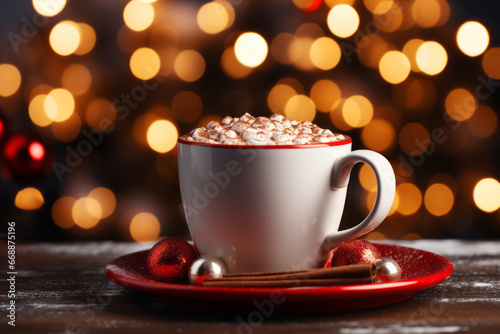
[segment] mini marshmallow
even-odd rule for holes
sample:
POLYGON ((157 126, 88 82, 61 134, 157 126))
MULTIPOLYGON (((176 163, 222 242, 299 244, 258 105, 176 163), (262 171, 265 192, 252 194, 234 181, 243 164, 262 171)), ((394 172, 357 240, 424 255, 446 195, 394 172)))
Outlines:
POLYGON ((244 115, 240 117, 240 121, 251 124, 250 122, 251 122, 255 121, 255 117, 254 117, 251 115, 247 113, 244 114, 244 115))
POLYGON ((225 136, 232 139, 236 139, 238 136, 238 135, 235 131, 231 130, 229 130, 225 132, 225 136))
POLYGON ((228 116, 226 116, 221 122, 221 124, 225 125, 229 125, 231 123, 232 119, 232 117, 228 116))
POLYGON ((195 139, 204 139, 207 133, 206 129, 203 127, 195 129, 189 134, 195 139))
POLYGON ((238 121, 233 124, 232 125, 230 129, 237 133, 241 133, 240 134, 246 129, 250 127, 249 126, 247 123, 240 121, 238 121))
POLYGON ((295 136, 291 135, 287 133, 279 132, 274 132, 271 138, 271 139, 277 143, 292 142, 295 136))
POLYGON ((295 145, 302 144, 306 144, 310 143, 308 138, 301 137, 297 137, 293 140, 293 144, 297 144, 295 145))

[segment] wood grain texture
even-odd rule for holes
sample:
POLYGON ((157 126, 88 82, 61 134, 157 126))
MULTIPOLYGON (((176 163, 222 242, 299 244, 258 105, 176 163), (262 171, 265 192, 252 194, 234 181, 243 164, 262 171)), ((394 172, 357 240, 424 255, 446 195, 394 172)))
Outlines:
MULTIPOLYGON (((128 290, 108 280, 104 273, 104 265, 117 256, 149 248, 146 246, 124 243, 17 244, 17 271, 16 328, 8 326, 4 311, 7 306, 6 285, 2 281, 0 303, 1 310, 0 333, 147 333, 151 332, 174 333, 327 333, 363 334, 368 333, 388 334, 399 333, 497 333, 500 329, 500 241, 419 240, 415 241, 389 241, 389 243, 427 250, 440 254, 450 259, 455 268, 453 275, 447 280, 439 285, 420 292, 409 300, 389 306, 368 310, 331 314, 309 315, 273 315, 263 320, 252 318, 252 312, 233 313, 203 312, 175 308, 157 301, 145 294, 128 290)), ((6 272, 6 249, 3 241, 0 245, 0 259, 3 276, 6 272)))

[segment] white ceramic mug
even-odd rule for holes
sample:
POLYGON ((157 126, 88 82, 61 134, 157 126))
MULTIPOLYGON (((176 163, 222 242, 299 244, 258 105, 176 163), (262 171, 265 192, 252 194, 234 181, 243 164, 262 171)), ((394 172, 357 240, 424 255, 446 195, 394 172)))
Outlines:
POLYGON ((343 242, 356 238, 373 230, 385 219, 393 203, 395 192, 395 176, 390 163, 381 154, 368 150, 351 151, 351 138, 332 143, 277 146, 234 146, 198 143, 179 139, 178 144, 179 179, 184 210, 188 226, 195 246, 200 254, 211 254, 222 258, 231 272, 279 271, 316 268, 325 265, 329 251, 343 242), (377 181, 377 195, 373 209, 361 223, 347 230, 338 230, 344 208, 349 177, 353 166, 359 162, 367 163, 375 173, 377 181))

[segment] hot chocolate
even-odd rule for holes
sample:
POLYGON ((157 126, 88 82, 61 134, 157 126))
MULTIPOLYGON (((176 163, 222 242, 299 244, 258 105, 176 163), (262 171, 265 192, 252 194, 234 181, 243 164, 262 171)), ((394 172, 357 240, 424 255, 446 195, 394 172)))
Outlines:
POLYGON ((333 133, 327 129, 323 129, 309 121, 301 122, 290 120, 283 116, 278 114, 274 114, 268 118, 266 117, 254 117, 247 113, 238 118, 234 118, 227 116, 220 122, 213 121, 209 122, 206 126, 195 129, 189 134, 181 137, 183 140, 203 143, 233 145, 287 145, 308 144, 327 143, 339 141, 346 139, 345 135, 333 133))

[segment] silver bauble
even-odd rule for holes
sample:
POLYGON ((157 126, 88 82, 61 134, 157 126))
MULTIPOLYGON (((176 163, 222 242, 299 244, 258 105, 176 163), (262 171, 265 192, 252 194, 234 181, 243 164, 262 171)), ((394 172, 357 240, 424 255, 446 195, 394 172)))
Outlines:
POLYGON ((402 274, 401 269, 397 262, 390 258, 382 257, 376 260, 372 263, 375 267, 375 276, 379 282, 392 282, 396 281, 400 279, 402 274))
POLYGON ((195 285, 202 285, 205 280, 209 278, 220 278, 227 273, 226 265, 221 259, 216 256, 207 254, 199 257, 191 264, 188 275, 190 284, 195 285))

